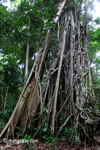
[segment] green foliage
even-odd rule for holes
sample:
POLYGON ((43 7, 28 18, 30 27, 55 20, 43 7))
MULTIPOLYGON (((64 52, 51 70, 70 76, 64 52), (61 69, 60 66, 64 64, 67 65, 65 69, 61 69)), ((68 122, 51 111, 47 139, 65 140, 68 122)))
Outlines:
POLYGON ((51 135, 51 130, 49 126, 48 127, 48 123, 47 120, 48 122, 48 117, 45 117, 45 122, 43 123, 42 124, 40 133, 42 138, 42 140, 46 141, 44 142, 48 141, 48 139, 51 135))
POLYGON ((4 111, 0 111, 0 130, 4 128, 5 125, 9 119, 9 118, 11 115, 13 110, 12 109, 8 109, 4 111))
MULTIPOLYGON (((45 113, 48 113, 48 108, 46 107, 44 107, 42 108, 45 113)), ((48 120, 48 117, 45 116, 45 120, 48 120)))
POLYGON ((51 128, 49 127, 48 126, 45 122, 43 125, 42 123, 41 133, 41 137, 43 141, 47 144, 50 144, 51 150, 55 150, 56 148, 56 143, 57 139, 51 132, 51 128))
MULTIPOLYGON (((100 27, 96 28, 92 25, 89 26, 88 39, 89 39, 88 46, 88 52, 90 60, 90 62, 94 67, 91 68, 92 78, 93 83, 93 87, 92 87, 94 90, 95 94, 98 100, 100 97, 100 93, 99 95, 100 91, 99 93, 100 88, 99 83, 100 80, 99 76, 100 66, 100 57, 99 55, 100 51, 99 53, 100 47, 100 41, 99 43, 100 39, 100 27)), ((99 19, 98 17, 97 20, 99 19)))
POLYGON ((65 8, 69 8, 73 7, 74 4, 75 6, 75 2, 69 2, 68 5, 67 4, 65 8))
POLYGON ((16 136, 22 135, 21 134, 23 130, 22 128, 17 126, 16 129, 16 136))
POLYGON ((66 139, 72 144, 76 143, 75 142, 75 140, 77 133, 77 129, 73 127, 72 128, 69 126, 65 126, 67 127, 64 127, 59 135, 59 138, 62 140, 66 140, 66 139))
POLYGON ((32 137, 29 135, 25 135, 24 137, 24 141, 25 141, 22 146, 23 146, 24 150, 29 150, 33 149, 34 144, 32 139, 32 141, 31 142, 32 137))
POLYGON ((45 143, 50 144, 51 150, 56 150, 56 146, 57 138, 53 135, 52 135, 47 138, 47 142, 45 143))
POLYGON ((24 135, 24 139, 28 140, 29 142, 32 138, 32 136, 30 135, 26 135, 28 134, 24 135))
POLYGON ((100 17, 97 17, 95 20, 96 24, 99 25, 100 25, 100 17))
MULTIPOLYGON (((59 134, 59 138, 62 140, 66 140, 66 139, 72 144, 76 143, 75 142, 75 140, 77 133, 77 129, 74 127, 70 127, 70 125, 63 127, 60 133, 59 134)), ((62 124, 66 121, 67 117, 68 116, 64 115, 60 118, 60 120, 62 123, 62 124)), ((77 136, 77 138, 78 138, 78 137, 77 136)))

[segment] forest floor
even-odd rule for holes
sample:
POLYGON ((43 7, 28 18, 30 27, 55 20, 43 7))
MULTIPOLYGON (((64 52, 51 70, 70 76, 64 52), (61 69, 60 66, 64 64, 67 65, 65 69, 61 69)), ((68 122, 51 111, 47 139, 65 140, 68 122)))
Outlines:
POLYGON ((7 143, 6 145, 2 143, 0 145, 0 150, 100 150, 100 145, 99 141, 100 143, 100 137, 98 141, 98 142, 95 143, 94 146, 90 146, 90 144, 83 146, 78 145, 74 145, 72 146, 65 141, 57 141, 56 145, 54 145, 46 144, 40 141, 36 140, 35 141, 33 145, 32 143, 28 144, 26 143, 22 144, 18 143, 20 144, 16 143, 18 144, 14 143, 13 144, 11 143, 7 143))

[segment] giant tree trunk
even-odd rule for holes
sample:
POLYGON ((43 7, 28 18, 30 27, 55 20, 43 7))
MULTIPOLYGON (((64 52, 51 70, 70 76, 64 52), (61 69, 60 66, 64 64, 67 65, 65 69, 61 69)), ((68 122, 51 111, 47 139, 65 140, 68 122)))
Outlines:
MULTIPOLYGON (((11 117, 7 124, 3 130, 0 135, 1 139, 5 135, 12 134, 14 137, 14 132, 17 125, 23 128, 23 132, 25 132, 30 123, 31 119, 32 121, 36 115, 38 115, 38 122, 35 124, 39 127, 35 135, 41 130, 41 124, 45 121, 43 116, 48 116, 48 125, 51 129, 51 132, 59 135, 59 132, 61 132, 64 126, 68 126, 71 128, 75 128, 75 135, 76 133, 75 141, 80 134, 79 129, 82 129, 86 136, 88 135, 85 128, 81 123, 81 119, 84 124, 86 119, 88 123, 92 121, 88 114, 84 109, 87 98, 87 93, 86 86, 84 82, 87 76, 90 80, 90 74, 86 73, 84 76, 85 67, 89 67, 89 61, 87 55, 87 0, 85 0, 84 18, 81 11, 82 1, 78 1, 74 0, 75 1, 64 0, 57 14, 57 17, 53 21, 56 25, 58 22, 58 31, 56 43, 56 48, 54 49, 54 53, 51 66, 48 71, 48 75, 44 83, 43 87, 41 89, 41 83, 42 79, 41 74, 44 75, 42 70, 45 62, 47 60, 47 56, 50 43, 52 36, 53 30, 48 30, 45 42, 43 47, 38 54, 38 55, 31 72, 26 82, 17 104, 11 117), (66 120, 61 120, 62 116, 66 116, 66 120), (83 22, 80 20, 81 14, 83 18, 83 22), (80 29, 80 26, 83 26, 83 30, 80 29), (49 111, 46 111, 42 108, 45 108, 49 111), (37 108, 39 112, 37 113, 37 108)), ((89 96, 92 93, 88 93, 89 96)))

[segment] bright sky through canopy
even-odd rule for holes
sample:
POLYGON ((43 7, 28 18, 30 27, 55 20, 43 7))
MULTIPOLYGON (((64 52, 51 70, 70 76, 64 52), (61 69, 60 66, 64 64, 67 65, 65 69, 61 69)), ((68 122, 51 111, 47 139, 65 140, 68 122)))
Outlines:
MULTIPOLYGON (((100 2, 96 1, 94 3, 94 11, 93 9, 92 13, 95 20, 97 17, 100 17, 100 2)), ((8 1, 8 2, 4 4, 9 7, 10 7, 10 3, 9 0, 8 1)))
POLYGON ((96 2, 98 1, 94 2, 94 10, 92 12, 94 19, 97 19, 95 18, 100 17, 100 2, 96 2))

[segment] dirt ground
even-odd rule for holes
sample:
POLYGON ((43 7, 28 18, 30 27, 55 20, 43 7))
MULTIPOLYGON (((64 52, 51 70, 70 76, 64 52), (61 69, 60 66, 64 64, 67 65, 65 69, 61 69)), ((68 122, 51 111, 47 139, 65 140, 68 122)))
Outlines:
POLYGON ((72 146, 65 141, 58 141, 56 144, 56 146, 43 143, 43 142, 36 140, 35 140, 34 144, 30 143, 30 144, 25 143, 27 144, 22 144, 18 143, 20 144, 16 143, 18 144, 14 143, 13 144, 11 143, 6 143, 8 144, 1 143, 0 146, 0 150, 100 150, 100 144, 98 139, 98 143, 96 140, 96 144, 95 142, 94 146, 86 145, 82 146, 80 145, 76 145, 72 146))

